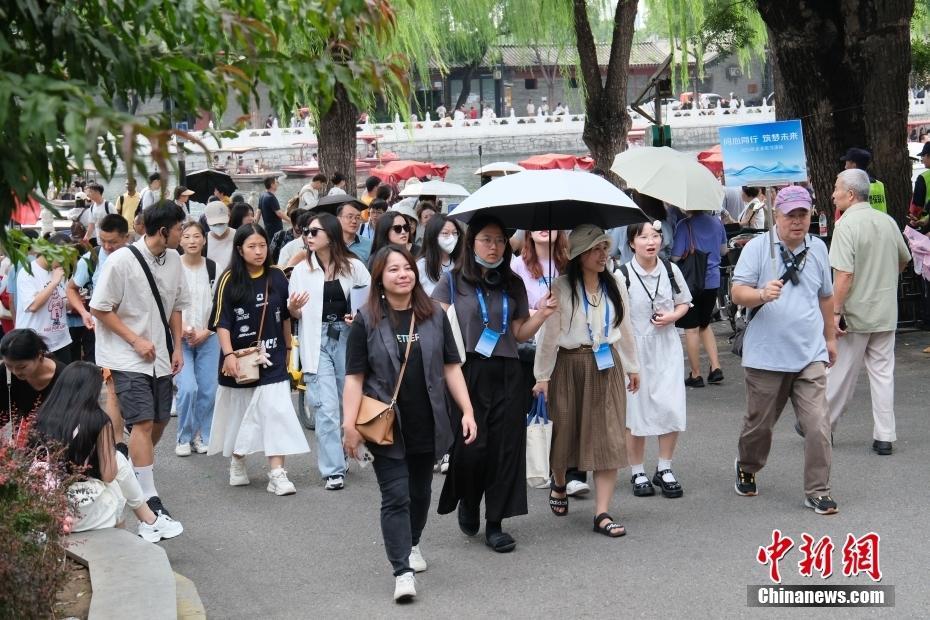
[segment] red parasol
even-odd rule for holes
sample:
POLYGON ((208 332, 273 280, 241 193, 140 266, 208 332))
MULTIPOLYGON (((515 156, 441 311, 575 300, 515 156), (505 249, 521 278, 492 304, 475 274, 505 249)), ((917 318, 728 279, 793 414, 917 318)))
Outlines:
POLYGON ((415 177, 437 177, 444 179, 449 168, 448 164, 439 164, 409 160, 396 160, 374 168, 370 171, 371 175, 375 176, 388 183, 395 183, 415 177))

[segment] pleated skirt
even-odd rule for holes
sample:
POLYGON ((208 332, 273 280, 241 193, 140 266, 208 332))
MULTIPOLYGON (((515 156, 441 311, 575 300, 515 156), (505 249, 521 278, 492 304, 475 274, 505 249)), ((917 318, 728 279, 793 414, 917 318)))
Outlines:
POLYGON ((574 467, 581 471, 593 471, 619 469, 628 465, 625 443, 626 391, 625 377, 617 351, 611 347, 614 367, 599 372, 591 347, 580 347, 576 349, 559 349, 555 366, 549 385, 549 415, 553 425, 550 465, 553 471, 562 471, 574 467))

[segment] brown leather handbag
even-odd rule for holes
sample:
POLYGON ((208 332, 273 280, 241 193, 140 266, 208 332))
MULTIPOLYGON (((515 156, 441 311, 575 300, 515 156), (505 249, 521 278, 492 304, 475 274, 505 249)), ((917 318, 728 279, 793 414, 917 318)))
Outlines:
POLYGON ((415 314, 412 314, 404 359, 397 380, 390 405, 386 403, 363 394, 356 422, 356 428, 365 441, 380 445, 392 445, 394 441, 394 423, 396 415, 394 410, 412 345, 412 339, 414 331, 415 314))
POLYGON ((240 349, 233 351, 233 355, 237 358, 238 366, 238 373, 235 379, 237 384, 242 385, 254 383, 260 380, 260 365, 263 356, 262 345, 262 336, 266 313, 269 302, 270 282, 270 274, 266 278, 266 285, 264 301, 260 323, 255 344, 251 347, 240 349))

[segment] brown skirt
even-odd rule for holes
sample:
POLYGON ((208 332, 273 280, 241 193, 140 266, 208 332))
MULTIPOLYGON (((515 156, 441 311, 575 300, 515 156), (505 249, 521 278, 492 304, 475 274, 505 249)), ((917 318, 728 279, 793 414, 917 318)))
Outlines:
POLYGON ((625 443, 626 383, 618 353, 611 347, 614 367, 604 371, 598 370, 591 347, 580 347, 576 349, 559 349, 549 388, 549 413, 553 426, 550 462, 552 471, 562 471, 574 467, 582 471, 593 471, 619 469, 628 465, 625 443))

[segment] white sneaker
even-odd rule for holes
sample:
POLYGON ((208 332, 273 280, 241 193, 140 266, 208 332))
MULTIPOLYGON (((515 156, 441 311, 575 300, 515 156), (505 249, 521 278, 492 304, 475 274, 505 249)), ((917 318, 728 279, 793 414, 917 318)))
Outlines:
POLYGON ((566 488, 567 495, 571 497, 577 497, 586 495, 590 492, 590 488, 588 484, 584 482, 576 480, 572 480, 567 483, 566 488))
POLYGON ((443 474, 447 474, 449 467, 449 455, 447 454, 442 457, 439 466, 439 471, 443 474))
POLYGON ((192 452, 191 445, 188 443, 178 443, 175 448, 175 454, 180 457, 185 457, 190 456, 192 452))
POLYGON ((427 571, 427 564, 421 553, 419 546, 416 545, 411 547, 411 551, 408 560, 409 566, 417 573, 427 571))
POLYGON ((268 472, 268 476, 269 482, 266 490, 279 496, 291 495, 296 493, 296 487, 288 480, 286 471, 282 468, 277 468, 268 472))
POLYGON ((230 486, 242 486, 249 485, 250 481, 248 475, 244 458, 237 458, 233 457, 230 459, 229 482, 230 486))
POLYGON ((416 580, 414 572, 407 572, 395 577, 394 601, 398 603, 403 603, 410 602, 416 595, 416 580))
POLYGON ((342 490, 344 487, 344 476, 340 475, 334 475, 326 478, 324 486, 325 490, 342 490))
POLYGON ((199 436, 194 438, 192 446, 193 446, 193 451, 199 454, 206 454, 208 451, 208 445, 203 443, 202 439, 199 436))
POLYGON ((151 524, 140 522, 138 528, 138 535, 148 542, 155 543, 163 539, 168 539, 173 538, 179 535, 183 532, 183 525, 162 512, 159 512, 155 521, 151 524))

